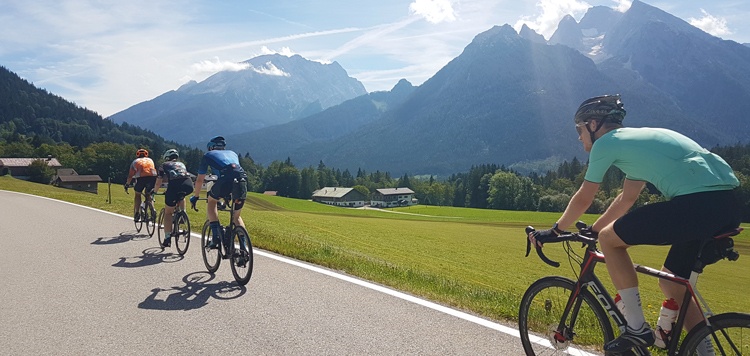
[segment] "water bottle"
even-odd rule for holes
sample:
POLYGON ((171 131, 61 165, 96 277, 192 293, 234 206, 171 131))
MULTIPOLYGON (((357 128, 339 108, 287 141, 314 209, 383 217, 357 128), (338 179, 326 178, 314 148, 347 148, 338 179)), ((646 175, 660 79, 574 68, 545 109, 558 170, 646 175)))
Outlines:
POLYGON ((623 316, 624 317, 625 316, 624 303, 621 298, 621 296, 617 293, 614 299, 615 304, 618 309, 623 316))
POLYGON ((666 349, 670 339, 673 327, 679 311, 679 307, 675 300, 671 298, 669 298, 662 303, 662 305, 655 332, 656 339, 655 340, 655 346, 664 349, 666 349))

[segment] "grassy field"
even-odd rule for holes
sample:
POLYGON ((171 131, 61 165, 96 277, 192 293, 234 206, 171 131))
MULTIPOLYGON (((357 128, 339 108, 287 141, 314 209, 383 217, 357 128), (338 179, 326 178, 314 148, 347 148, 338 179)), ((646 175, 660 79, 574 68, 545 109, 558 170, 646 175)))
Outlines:
MULTIPOLYGON (((521 296, 530 283, 543 276, 560 275, 574 278, 574 273, 560 245, 549 245, 544 249, 548 256, 562 263, 557 269, 546 265, 533 254, 525 259, 525 225, 548 227, 559 217, 558 213, 521 212, 426 206, 391 209, 387 211, 339 208, 306 201, 250 193, 243 217, 256 247, 320 265, 495 320, 515 321, 521 296)), ((745 233, 734 240, 742 256, 737 262, 721 262, 706 268, 698 286, 714 312, 735 311, 750 312, 750 301, 744 297, 750 290, 750 269, 750 240, 745 233)), ((27 193, 59 199, 131 216, 133 195, 126 195, 121 185, 111 185, 112 203, 107 202, 108 184, 100 183, 98 195, 20 181, 9 177, 0 177, 0 189, 27 193)), ((655 279, 642 277, 641 292, 648 321, 655 324, 662 298, 655 279)), ((630 252, 636 263, 660 268, 669 247, 633 247, 630 252)), ((189 211, 194 231, 198 232, 205 218, 205 202, 200 212, 189 211)), ((612 291, 605 267, 599 266, 598 275, 612 291)), ((597 216, 584 216, 584 222, 593 222, 597 216)), ((158 197, 157 210, 163 206, 163 198, 158 197)))

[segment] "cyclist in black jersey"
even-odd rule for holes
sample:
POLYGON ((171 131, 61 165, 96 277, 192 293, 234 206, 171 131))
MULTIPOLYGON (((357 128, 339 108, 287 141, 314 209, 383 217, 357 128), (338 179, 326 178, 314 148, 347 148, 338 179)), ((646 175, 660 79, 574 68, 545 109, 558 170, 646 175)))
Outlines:
POLYGON ((192 193, 194 189, 192 180, 184 164, 178 160, 180 155, 176 149, 169 149, 163 154, 164 162, 159 168, 157 180, 152 194, 157 193, 163 181, 168 181, 167 189, 165 193, 165 202, 164 225, 165 238, 163 242, 163 247, 169 247, 171 244, 172 217, 176 206, 179 203, 184 210, 184 197, 192 193))

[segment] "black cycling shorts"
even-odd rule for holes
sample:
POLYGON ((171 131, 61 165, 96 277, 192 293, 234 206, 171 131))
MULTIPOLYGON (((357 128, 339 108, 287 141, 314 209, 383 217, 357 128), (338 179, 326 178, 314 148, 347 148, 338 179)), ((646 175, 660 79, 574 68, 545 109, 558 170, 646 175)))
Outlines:
POLYGON ((137 178, 134 187, 135 192, 139 193, 143 193, 144 191, 149 192, 154 189, 157 176, 149 176, 147 177, 141 177, 137 178))
POLYGON ((703 242, 712 237, 738 227, 741 221, 741 207, 732 190, 723 190, 690 194, 676 197, 669 201, 649 204, 629 212, 614 223, 614 230, 624 243, 631 245, 672 245, 663 266, 679 277, 689 278, 703 242))
POLYGON ((217 179, 208 194, 216 200, 224 198, 225 200, 234 199, 234 210, 242 209, 247 193, 247 176, 245 172, 240 169, 239 170, 221 177, 217 179))
POLYGON ((189 178, 185 178, 181 179, 169 180, 165 194, 165 205, 171 207, 175 207, 177 203, 181 200, 186 196, 194 191, 193 181, 189 178))

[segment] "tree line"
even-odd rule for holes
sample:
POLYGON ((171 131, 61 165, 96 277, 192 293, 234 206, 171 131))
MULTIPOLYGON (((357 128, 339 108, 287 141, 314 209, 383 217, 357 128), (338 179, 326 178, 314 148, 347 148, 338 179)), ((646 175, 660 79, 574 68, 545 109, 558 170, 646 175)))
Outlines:
MULTIPOLYGON (((560 212, 564 210, 569 200, 581 184, 586 170, 586 164, 576 158, 562 163, 555 169, 546 172, 523 175, 503 166, 488 164, 474 166, 467 172, 454 174, 446 178, 431 176, 411 176, 407 174, 395 178, 388 172, 377 171, 369 172, 359 168, 356 172, 326 166, 322 161, 316 166, 296 167, 290 159, 272 162, 266 167, 254 162, 249 153, 240 155, 240 163, 249 175, 248 190, 256 192, 275 191, 280 196, 302 199, 310 199, 315 191, 324 187, 351 187, 361 192, 368 198, 376 189, 385 188, 406 187, 412 189, 421 204, 489 209, 560 212)), ((80 174, 96 174, 105 179, 120 184, 125 183, 130 165, 138 148, 147 148, 152 152, 151 157, 159 164, 163 151, 173 147, 165 143, 152 147, 106 142, 92 143, 80 149, 67 143, 51 143, 45 142, 35 145, 40 140, 4 131, 0 128, 0 157, 46 157, 50 155, 58 159, 64 167, 74 169, 80 174)), ((737 192, 745 207, 743 214, 746 221, 750 221, 750 145, 737 145, 726 147, 717 147, 712 150, 722 156, 731 165, 742 184, 737 192)), ((606 174, 594 201, 587 213, 601 214, 619 193, 624 176, 617 168, 611 168, 606 174)), ((181 149, 181 158, 191 172, 196 172, 203 153, 200 149, 181 149)), ((637 206, 664 200, 661 195, 650 183, 636 202, 637 206)), ((47 183, 54 172, 46 171, 38 181, 47 183)), ((44 165, 39 164, 38 170, 45 171, 44 165)))

